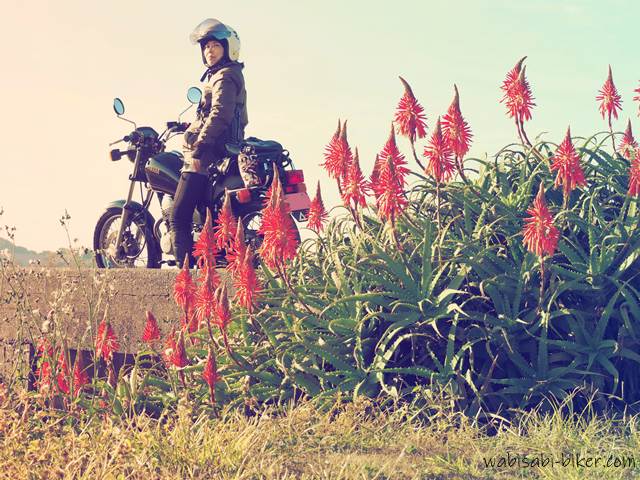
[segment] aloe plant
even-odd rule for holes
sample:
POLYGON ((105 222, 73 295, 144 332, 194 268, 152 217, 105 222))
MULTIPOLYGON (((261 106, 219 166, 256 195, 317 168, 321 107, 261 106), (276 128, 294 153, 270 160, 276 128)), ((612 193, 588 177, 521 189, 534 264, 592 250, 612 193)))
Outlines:
POLYGON ((612 395, 630 402, 637 400, 638 324, 640 317, 640 281, 637 277, 639 237, 635 215, 637 199, 626 196, 627 162, 606 152, 601 145, 609 137, 601 133, 579 143, 589 187, 572 193, 564 210, 562 191, 552 190, 547 197, 562 234, 556 254, 549 260, 548 284, 541 299, 538 294, 538 259, 524 249, 521 236, 523 215, 540 181, 550 186, 554 178, 546 159, 556 146, 541 142, 532 148, 514 145, 502 151, 493 162, 466 158, 482 167, 479 176, 469 184, 454 182, 442 186, 440 208, 442 226, 439 232, 434 221, 434 182, 420 177, 410 193, 410 209, 397 220, 397 232, 401 250, 390 244, 378 217, 366 214, 360 229, 346 213, 333 218, 323 236, 307 240, 289 271, 296 299, 276 277, 271 277, 262 310, 256 313, 250 329, 241 321, 240 335, 246 343, 244 355, 253 357, 254 370, 236 370, 231 378, 252 377, 250 390, 258 401, 281 401, 302 393, 323 402, 337 392, 374 396, 381 393, 397 398, 411 393, 418 384, 448 385, 461 408, 471 411, 533 406, 550 394, 562 399, 576 388, 587 385, 605 398, 612 395), (312 311, 301 308, 301 299, 312 311), (441 261, 433 253, 441 249, 441 261))

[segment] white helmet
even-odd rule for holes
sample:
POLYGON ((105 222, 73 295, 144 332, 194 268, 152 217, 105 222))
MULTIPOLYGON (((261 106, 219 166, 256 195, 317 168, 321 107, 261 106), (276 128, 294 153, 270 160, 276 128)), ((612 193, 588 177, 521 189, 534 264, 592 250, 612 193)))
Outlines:
MULTIPOLYGON (((240 50, 240 40, 236 31, 232 28, 213 18, 209 18, 201 22, 193 31, 190 35, 190 39, 193 44, 200 43, 201 51, 208 40, 217 40, 224 45, 228 56, 231 61, 238 61, 240 50)), ((203 63, 207 64, 203 53, 203 63)))

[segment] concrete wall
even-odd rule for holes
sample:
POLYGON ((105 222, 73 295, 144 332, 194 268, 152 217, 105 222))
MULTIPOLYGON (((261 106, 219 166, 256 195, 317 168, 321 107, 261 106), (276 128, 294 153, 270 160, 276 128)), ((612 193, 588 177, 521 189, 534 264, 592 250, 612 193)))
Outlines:
POLYGON ((111 322, 124 350, 135 351, 138 347, 145 321, 145 310, 151 310, 162 326, 168 327, 172 321, 179 321, 179 310, 172 297, 173 285, 178 270, 125 269, 95 270, 27 268, 14 270, 12 277, 4 281, 0 288, 0 338, 20 338, 39 337, 41 327, 52 331, 57 327, 65 333, 70 343, 89 347, 93 340, 88 337, 88 323, 93 322, 94 328, 105 316, 111 322))
POLYGON ((180 311, 173 299, 173 285, 178 269, 118 269, 106 270, 92 269, 22 268, 10 266, 0 271, 0 375, 4 376, 18 355, 23 355, 30 350, 26 346, 41 337, 43 329, 60 341, 65 338, 68 349, 93 350, 96 326, 105 316, 110 321, 119 340, 122 352, 134 353, 142 347, 140 340, 146 320, 145 310, 153 311, 163 335, 180 322, 180 311))

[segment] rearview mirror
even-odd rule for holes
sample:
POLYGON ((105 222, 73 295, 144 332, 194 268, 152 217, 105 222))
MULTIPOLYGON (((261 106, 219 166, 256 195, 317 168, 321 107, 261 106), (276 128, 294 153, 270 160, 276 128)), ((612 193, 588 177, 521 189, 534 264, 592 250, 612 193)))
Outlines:
POLYGON ((188 101, 193 104, 197 104, 201 101, 202 94, 201 90, 197 87, 192 87, 188 89, 187 96, 188 101))
POLYGON ((121 99, 116 97, 113 102, 113 108, 116 114, 119 116, 123 115, 125 111, 125 108, 123 103, 121 99))

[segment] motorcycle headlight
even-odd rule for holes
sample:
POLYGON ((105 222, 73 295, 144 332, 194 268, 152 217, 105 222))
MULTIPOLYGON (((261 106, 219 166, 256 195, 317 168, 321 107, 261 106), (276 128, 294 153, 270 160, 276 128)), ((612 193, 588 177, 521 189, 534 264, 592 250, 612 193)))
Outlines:
POLYGON ((111 161, 116 161, 120 160, 122 156, 122 152, 121 151, 117 149, 112 149, 114 150, 111 150, 109 155, 111 161))

